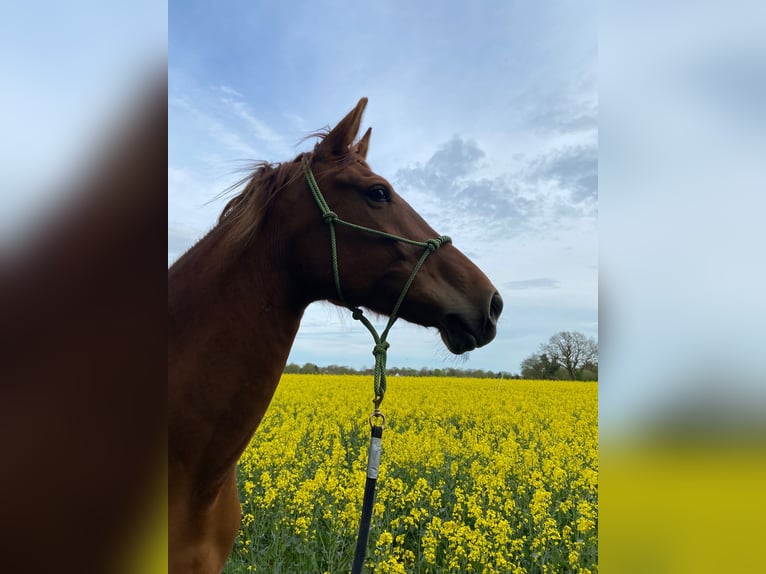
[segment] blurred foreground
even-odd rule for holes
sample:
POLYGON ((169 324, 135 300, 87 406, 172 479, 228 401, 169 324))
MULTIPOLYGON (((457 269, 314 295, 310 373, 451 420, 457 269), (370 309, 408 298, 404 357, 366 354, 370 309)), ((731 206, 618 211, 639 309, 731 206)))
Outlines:
POLYGON ((167 123, 166 57, 156 27, 164 28, 165 11, 134 5, 77 1, 65 5, 4 3, 0 17, 0 62, 4 66, 1 113, 3 164, 0 198, 0 515, 0 572, 157 573, 166 569, 164 480, 166 387, 165 378, 165 246, 167 123))
POLYGON ((28 231, 28 235, 3 252, 0 279, 0 381, 0 517, 0 559, 3 571, 40 572, 53 568, 58 572, 115 572, 120 566, 119 555, 126 552, 125 541, 141 536, 133 530, 145 511, 156 515, 151 503, 163 505, 165 436, 165 302, 163 246, 165 218, 166 90, 163 78, 154 78, 139 108, 130 112, 127 125, 67 195, 58 195, 58 205, 28 231))
POLYGON ((766 68, 765 3, 752 1, 650 3, 617 1, 602 4, 600 32, 599 202, 600 480, 600 549, 602 573, 653 573, 762 572, 766 479, 766 374, 763 363, 763 327, 766 323, 763 213, 766 209, 763 159, 766 155, 766 68))
POLYGON ((762 517, 766 511, 766 450, 751 443, 717 441, 712 444, 687 442, 684 437, 680 442, 627 439, 604 442, 600 445, 600 523, 599 540, 601 571, 609 573, 658 573, 749 572, 761 571, 764 566, 759 551, 763 543, 762 517))

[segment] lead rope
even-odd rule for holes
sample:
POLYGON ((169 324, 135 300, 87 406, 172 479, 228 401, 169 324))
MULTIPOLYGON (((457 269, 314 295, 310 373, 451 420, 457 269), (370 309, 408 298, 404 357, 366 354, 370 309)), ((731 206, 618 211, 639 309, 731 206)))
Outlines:
POLYGON ((375 343, 372 352, 375 358, 373 387, 374 393, 374 410, 369 419, 371 428, 371 438, 368 456, 367 476, 355 555, 351 574, 360 574, 365 560, 381 452, 382 431, 385 425, 385 417, 379 408, 386 393, 386 368, 387 352, 390 346, 387 340, 388 333, 396 320, 401 305, 417 274, 430 254, 451 241, 451 237, 443 236, 421 242, 344 221, 330 209, 322 194, 311 170, 309 156, 303 156, 302 164, 306 179, 313 196, 321 211, 323 220, 328 224, 330 235, 333 278, 338 298, 352 313, 353 319, 360 321, 371 334, 375 343), (362 309, 349 304, 341 290, 335 228, 335 224, 344 225, 353 229, 424 248, 423 253, 410 274, 395 304, 384 329, 380 335, 372 324, 364 315, 362 309), (376 419, 380 420, 379 424, 375 423, 376 419))

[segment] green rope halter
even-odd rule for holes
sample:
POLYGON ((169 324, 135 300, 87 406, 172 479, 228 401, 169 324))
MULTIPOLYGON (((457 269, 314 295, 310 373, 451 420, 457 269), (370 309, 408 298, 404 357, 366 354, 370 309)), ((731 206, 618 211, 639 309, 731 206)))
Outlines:
POLYGON ((390 346, 386 339, 391 328, 396 320, 399 309, 409 289, 428 256, 444 245, 451 242, 451 238, 446 235, 420 242, 341 220, 335 212, 331 211, 321 192, 310 167, 309 156, 303 156, 302 163, 307 182, 314 198, 322 213, 323 220, 328 224, 330 233, 332 264, 334 281, 339 300, 351 311, 353 319, 360 321, 371 334, 375 342, 372 353, 375 358, 374 381, 374 403, 376 414, 386 392, 386 367, 387 351, 390 346), (355 307, 348 303, 341 290, 335 228, 336 223, 364 232, 424 248, 423 254, 415 265, 400 294, 389 317, 388 323, 380 335, 359 307, 355 307))

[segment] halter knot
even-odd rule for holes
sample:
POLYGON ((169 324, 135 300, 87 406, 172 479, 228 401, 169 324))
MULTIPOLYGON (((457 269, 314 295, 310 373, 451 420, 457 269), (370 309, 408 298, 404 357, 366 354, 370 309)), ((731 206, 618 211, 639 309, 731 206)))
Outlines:
POLYGON ((390 345, 387 341, 383 341, 383 342, 376 344, 373 349, 372 353, 374 356, 385 355, 390 346, 390 345))
POLYGON ((451 242, 451 238, 447 236, 441 236, 438 238, 425 240, 427 241, 425 243, 427 248, 430 252, 434 252, 444 244, 451 242))
POLYGON ((338 216, 335 212, 331 211, 328 211, 322 215, 323 220, 327 223, 338 221, 339 217, 338 216))
POLYGON ((362 309, 356 308, 352 310, 352 318, 355 320, 359 320, 363 317, 363 313, 362 309))

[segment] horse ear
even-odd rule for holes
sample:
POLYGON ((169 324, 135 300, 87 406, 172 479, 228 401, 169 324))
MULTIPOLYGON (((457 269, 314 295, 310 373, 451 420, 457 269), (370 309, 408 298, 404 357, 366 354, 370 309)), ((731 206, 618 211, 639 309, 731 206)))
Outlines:
POLYGON ((358 103, 324 138, 317 146, 316 151, 318 155, 341 155, 347 153, 359 130, 362 116, 368 100, 365 96, 358 103))
POLYGON ((355 149, 357 154, 361 155, 362 158, 365 159, 368 151, 369 146, 369 142, 372 128, 370 126, 367 130, 363 136, 357 144, 355 149))

